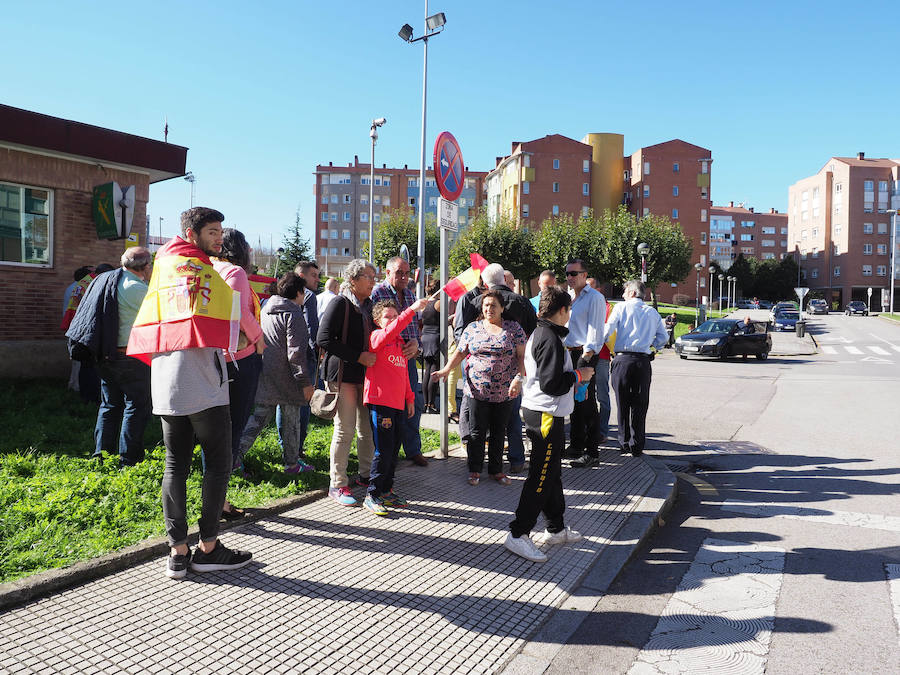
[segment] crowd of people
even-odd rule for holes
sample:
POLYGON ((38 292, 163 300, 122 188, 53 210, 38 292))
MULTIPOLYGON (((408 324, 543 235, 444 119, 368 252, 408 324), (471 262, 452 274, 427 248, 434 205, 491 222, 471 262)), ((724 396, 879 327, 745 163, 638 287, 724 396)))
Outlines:
POLYGON ((154 265, 144 247, 127 248, 119 268, 101 273, 82 268, 74 274, 81 290, 67 333, 71 356, 83 366, 96 364, 101 392, 93 455, 117 452, 123 467, 143 460, 142 436, 151 413, 161 416, 166 458, 162 489, 163 512, 170 550, 165 574, 182 579, 188 571, 235 570, 251 561, 251 553, 226 548, 218 539, 219 521, 240 519, 244 514, 225 498, 230 473, 252 474, 244 459, 263 427, 276 419, 285 474, 314 470, 303 452, 315 389, 330 399, 334 423, 331 441, 328 496, 342 506, 358 505, 353 487, 365 487, 363 507, 379 517, 408 504, 393 482, 401 447, 412 464, 427 468, 419 431, 421 414, 444 414, 458 424, 467 453, 467 483, 474 487, 480 483, 487 457, 487 476, 501 486, 511 485, 510 475, 528 471, 504 546, 533 562, 547 560, 538 545, 577 541, 582 535, 565 525, 561 462, 566 456, 577 469, 595 466, 609 430, 611 384, 618 401, 618 441, 621 452, 643 454, 653 354, 671 339, 657 311, 643 303, 644 284, 630 280, 625 286, 625 302, 610 305, 580 258, 565 266, 565 286, 557 286, 557 273, 546 269, 538 278, 539 294, 529 299, 514 291, 512 275, 496 262, 482 269, 480 284, 454 302, 432 282, 425 298, 417 300, 411 288, 409 262, 398 256, 387 261, 384 281, 376 282, 376 268, 364 259, 350 261, 341 282, 328 278, 319 294, 319 270, 315 261, 304 261, 275 281, 273 296, 261 302, 247 279, 252 252, 242 232, 221 226, 225 216, 213 209, 196 207, 182 213, 182 232, 158 251, 154 265), (188 548, 185 485, 196 442, 202 447, 203 483, 199 546, 188 548), (239 332, 234 336, 232 315, 213 308, 229 306, 231 296, 239 299, 239 332), (180 300, 192 291, 210 309, 192 314, 180 300), (449 380, 448 410, 438 410, 437 381, 449 380), (359 472, 348 477, 348 458, 355 437, 359 472), (539 514, 544 513, 547 530, 531 538, 539 514), (440 342, 441 324, 447 324, 448 342, 440 342), (463 381, 461 402, 457 408, 457 381, 463 381), (421 358, 425 372, 420 382, 416 359, 421 358), (527 463, 522 425, 531 450, 527 463), (172 283, 187 268, 193 276, 172 283))

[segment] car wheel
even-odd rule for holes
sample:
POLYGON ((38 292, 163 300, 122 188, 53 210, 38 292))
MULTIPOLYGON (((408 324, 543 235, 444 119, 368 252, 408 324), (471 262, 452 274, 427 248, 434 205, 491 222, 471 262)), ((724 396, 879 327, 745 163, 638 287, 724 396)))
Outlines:
POLYGON ((766 360, 768 356, 768 352, 762 352, 755 355, 758 360, 766 360))
POLYGON ((682 354, 683 355, 679 355, 681 359, 687 360, 687 356, 682 354))
POLYGON ((729 355, 727 346, 725 346, 720 349, 718 356, 719 359, 724 361, 728 359, 729 355))

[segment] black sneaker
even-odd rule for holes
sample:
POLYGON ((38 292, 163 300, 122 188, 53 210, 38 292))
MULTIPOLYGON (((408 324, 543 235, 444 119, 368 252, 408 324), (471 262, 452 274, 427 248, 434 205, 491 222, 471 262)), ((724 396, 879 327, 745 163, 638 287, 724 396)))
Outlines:
POLYGON ((173 579, 181 579, 185 578, 191 559, 191 552, 189 548, 186 555, 171 555, 171 549, 167 559, 166 576, 173 579))
POLYGON ((590 455, 585 453, 579 458, 571 462, 571 466, 577 468, 587 468, 597 466, 599 463, 599 458, 590 455))
POLYGON ((238 569, 248 564, 252 558, 252 553, 244 551, 232 550, 224 546, 218 539, 214 548, 210 553, 203 553, 199 546, 195 550, 189 566, 192 570, 199 573, 238 569))

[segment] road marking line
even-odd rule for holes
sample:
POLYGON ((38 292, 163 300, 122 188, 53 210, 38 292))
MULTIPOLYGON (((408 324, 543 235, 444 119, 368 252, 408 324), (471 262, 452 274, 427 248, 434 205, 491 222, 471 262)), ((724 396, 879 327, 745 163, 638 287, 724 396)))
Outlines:
POLYGON ((900 346, 891 344, 893 345, 890 345, 895 351, 900 352, 900 346))
POLYGON ((653 632, 629 670, 629 675, 700 672, 764 673, 774 622, 776 602, 782 583, 785 554, 784 549, 741 542, 709 538, 704 541, 676 590, 669 600, 653 632))
POLYGON ((880 336, 870 333, 871 337, 872 337, 885 343, 895 351, 900 352, 900 346, 893 344, 888 340, 880 336))
POLYGON ((886 563, 885 568, 892 604, 895 621, 895 626, 898 630, 898 641, 900 641, 900 564, 892 564, 886 563))
POLYGON ((836 348, 832 346, 825 345, 823 346, 822 347, 822 351, 827 354, 831 355, 835 355, 837 352, 836 348))
POLYGON ((875 354, 884 355, 890 355, 890 352, 881 347, 877 346, 870 346, 867 348, 875 354))
POLYGON ((727 500, 720 505, 723 510, 745 513, 751 515, 767 517, 780 517, 822 523, 888 531, 893 532, 900 532, 900 517, 877 514, 871 514, 831 510, 823 507, 805 507, 790 503, 772 503, 746 502, 735 500, 727 500))
POLYGON ((855 355, 862 354, 861 350, 854 346, 849 346, 849 345, 844 347, 846 351, 850 353, 855 355))

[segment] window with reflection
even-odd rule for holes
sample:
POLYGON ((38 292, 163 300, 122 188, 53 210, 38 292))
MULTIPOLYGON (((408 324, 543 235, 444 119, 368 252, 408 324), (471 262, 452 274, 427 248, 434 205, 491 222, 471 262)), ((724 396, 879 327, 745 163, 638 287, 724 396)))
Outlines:
POLYGON ((0 262, 15 263, 31 265, 49 266, 51 261, 50 253, 52 242, 52 228, 50 208, 51 192, 47 190, 4 183, 0 183, 0 262))

